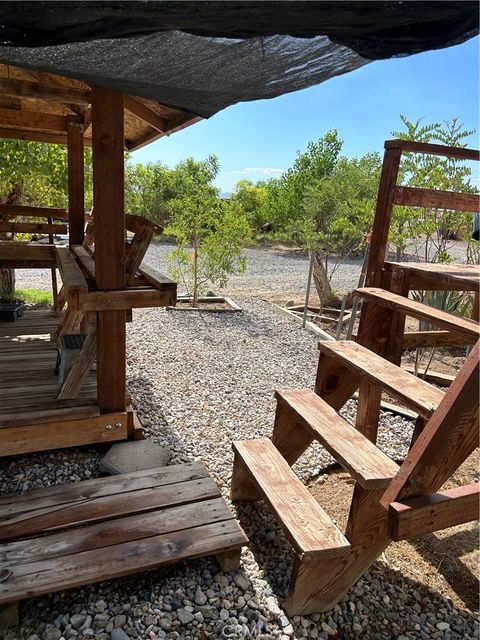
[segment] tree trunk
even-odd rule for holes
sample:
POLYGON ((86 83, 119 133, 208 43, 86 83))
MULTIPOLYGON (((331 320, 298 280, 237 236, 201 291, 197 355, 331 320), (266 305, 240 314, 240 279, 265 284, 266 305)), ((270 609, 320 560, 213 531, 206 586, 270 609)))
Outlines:
POLYGON ((319 252, 314 252, 313 277, 314 282, 320 301, 320 308, 322 309, 324 305, 331 297, 331 288, 323 262, 323 255, 319 252))
POLYGON ((11 269, 0 269, 0 299, 9 301, 14 298, 15 288, 15 270, 11 269))

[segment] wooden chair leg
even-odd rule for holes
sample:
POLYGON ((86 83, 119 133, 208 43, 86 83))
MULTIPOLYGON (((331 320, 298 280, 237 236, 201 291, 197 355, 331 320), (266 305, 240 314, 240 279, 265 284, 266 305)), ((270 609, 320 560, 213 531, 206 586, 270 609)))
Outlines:
POLYGON ((241 458, 235 453, 231 484, 231 499, 233 502, 238 501, 252 501, 259 500, 260 496, 241 458))
POLYGON ((77 397, 90 370, 94 361, 96 353, 96 337, 97 335, 96 328, 92 328, 86 339, 80 352, 76 357, 63 385, 58 396, 59 400, 69 399, 73 399, 77 397))
POLYGON ((357 405, 356 428, 359 431, 375 444, 377 437, 382 392, 380 387, 366 383, 362 383, 359 389, 359 393, 357 405))
POLYGON ((67 309, 63 317, 55 331, 51 335, 51 341, 56 343, 60 336, 66 334, 75 333, 78 326, 82 318, 83 312, 71 311, 67 309))

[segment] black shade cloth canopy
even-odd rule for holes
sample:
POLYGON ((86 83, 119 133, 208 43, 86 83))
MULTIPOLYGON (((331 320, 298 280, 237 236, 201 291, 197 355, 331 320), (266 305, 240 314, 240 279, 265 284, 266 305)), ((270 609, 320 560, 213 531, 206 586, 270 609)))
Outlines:
POLYGON ((479 12, 478 1, 337 2, 323 1, 244 2, 223 0, 219 2, 154 2, 0 2, 0 62, 53 73, 156 100, 164 104, 206 117, 236 102, 271 97, 312 85, 362 66, 370 61, 411 54, 458 44, 478 34, 479 12))

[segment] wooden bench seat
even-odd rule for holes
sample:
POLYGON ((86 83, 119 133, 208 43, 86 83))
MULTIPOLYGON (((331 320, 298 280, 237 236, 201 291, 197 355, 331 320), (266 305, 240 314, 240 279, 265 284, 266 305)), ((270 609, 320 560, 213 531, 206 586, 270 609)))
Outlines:
POLYGON ((0 499, 0 606, 23 599, 155 568, 192 558, 214 554, 231 570, 238 564, 241 548, 248 540, 221 497, 218 489, 202 463, 194 462, 36 490, 20 496, 7 496, 0 499))
POLYGON ((326 558, 342 556, 348 553, 350 546, 349 542, 295 474, 269 438, 233 442, 235 461, 232 482, 232 500, 254 500, 260 497, 266 501, 299 556, 312 556, 326 558))

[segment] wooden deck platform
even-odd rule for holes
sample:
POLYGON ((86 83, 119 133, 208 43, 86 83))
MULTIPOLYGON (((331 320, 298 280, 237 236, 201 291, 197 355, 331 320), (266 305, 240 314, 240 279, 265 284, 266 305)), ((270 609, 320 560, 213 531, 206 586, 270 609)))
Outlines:
POLYGON ((21 496, 8 496, 0 499, 0 606, 40 595, 148 570, 201 556, 216 555, 225 571, 238 568, 241 547, 249 541, 229 510, 218 489, 202 463, 194 462, 105 478, 100 478, 33 491, 21 496))
POLYGON ((24 316, 14 322, 0 322, 0 347, 1 355, 0 378, 0 456, 114 440, 127 439, 127 422, 125 412, 117 416, 107 415, 101 416, 97 401, 97 388, 95 371, 90 372, 77 400, 57 400, 58 377, 54 372, 56 360, 56 348, 49 335, 57 326, 60 320, 50 311, 46 310, 26 311, 24 316))

